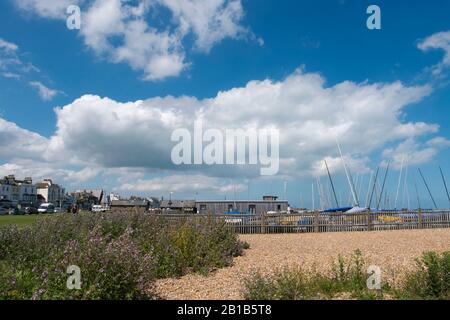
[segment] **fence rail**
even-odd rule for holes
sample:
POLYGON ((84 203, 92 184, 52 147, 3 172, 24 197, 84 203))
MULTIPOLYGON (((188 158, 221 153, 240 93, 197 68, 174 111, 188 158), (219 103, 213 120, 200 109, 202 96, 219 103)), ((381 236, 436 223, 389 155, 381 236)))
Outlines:
POLYGON ((232 214, 227 215, 223 214, 218 215, 212 214, 157 214, 157 216, 170 220, 181 221, 192 221, 200 223, 206 218, 224 222, 228 226, 241 234, 289 233, 334 232, 369 231, 411 229, 450 228, 450 210, 443 210, 441 211, 416 211, 394 212, 371 212, 350 214, 344 213, 327 213, 315 212, 295 214, 244 214, 240 215, 232 214))

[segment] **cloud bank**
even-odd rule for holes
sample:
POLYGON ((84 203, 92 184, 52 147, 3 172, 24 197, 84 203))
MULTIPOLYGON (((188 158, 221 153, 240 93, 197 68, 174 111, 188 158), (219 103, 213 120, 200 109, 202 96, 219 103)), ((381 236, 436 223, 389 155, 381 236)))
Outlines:
POLYGON ((244 86, 220 92, 214 97, 200 100, 195 97, 157 97, 131 102, 121 102, 93 95, 84 95, 67 105, 55 109, 57 120, 55 133, 48 139, 4 120, 0 121, 0 154, 10 167, 17 163, 17 168, 22 168, 27 159, 37 159, 40 167, 50 166, 59 169, 62 176, 69 180, 78 177, 116 176, 122 190, 153 191, 169 188, 168 183, 183 191, 189 187, 200 190, 212 185, 216 191, 229 189, 229 183, 221 182, 223 177, 237 179, 254 179, 259 177, 259 169, 244 165, 220 166, 175 166, 170 159, 171 150, 175 143, 170 140, 171 133, 178 128, 193 129, 194 120, 202 118, 205 128, 229 129, 276 128, 280 130, 280 167, 279 178, 288 179, 325 175, 322 159, 327 159, 332 172, 338 172, 342 170, 336 146, 336 137, 338 137, 353 172, 367 173, 374 164, 369 159, 373 154, 381 154, 382 158, 397 163, 406 155, 413 153, 417 164, 429 161, 441 150, 450 145, 448 140, 438 135, 439 125, 430 123, 404 121, 408 106, 424 100, 433 90, 428 86, 406 86, 400 82, 384 83, 358 83, 347 81, 328 87, 325 78, 317 73, 307 73, 299 69, 281 81, 268 79, 251 81, 244 86), (146 178, 149 173, 165 176, 156 178, 146 178))

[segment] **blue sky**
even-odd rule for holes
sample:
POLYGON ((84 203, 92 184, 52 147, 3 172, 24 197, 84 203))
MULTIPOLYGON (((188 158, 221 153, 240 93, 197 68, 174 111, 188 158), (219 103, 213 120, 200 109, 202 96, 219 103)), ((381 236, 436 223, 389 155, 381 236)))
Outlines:
MULTIPOLYGON (((341 139, 354 175, 366 180, 360 189, 367 189, 370 173, 379 163, 394 162, 387 188, 392 199, 395 195, 401 157, 410 157, 408 182, 411 202, 415 199, 413 180, 418 166, 422 168, 441 207, 448 205, 438 170, 439 164, 450 179, 449 150, 450 125, 449 119, 448 61, 444 57, 450 55, 449 1, 324 1, 216 1, 209 8, 194 0, 192 7, 158 1, 113 1, 120 12, 142 6, 143 12, 114 21, 108 36, 98 30, 98 24, 108 15, 105 1, 65 1, 8 0, 0 2, 0 40, 17 46, 15 50, 3 48, 1 59, 15 57, 21 64, 3 66, 0 84, 0 139, 0 173, 31 174, 36 177, 50 176, 72 189, 83 187, 99 187, 125 194, 145 194, 166 197, 171 190, 179 197, 233 198, 235 187, 239 198, 259 197, 263 194, 274 193, 283 196, 284 181, 288 181, 288 200, 297 207, 302 196, 304 206, 311 206, 311 182, 319 175, 327 185, 326 176, 313 168, 326 156, 336 163, 332 170, 344 200, 349 196, 342 169, 338 163, 336 151, 326 140, 308 139, 311 129, 300 128, 312 118, 301 118, 305 97, 312 94, 319 103, 321 93, 329 100, 336 99, 336 105, 324 103, 324 126, 330 126, 339 121, 350 123, 368 122, 353 128, 341 139), (183 112, 193 104, 209 105, 208 98, 235 117, 234 126, 244 125, 251 121, 238 111, 252 107, 260 124, 271 120, 271 114, 264 105, 253 103, 264 89, 277 91, 260 83, 266 80, 283 87, 291 96, 286 100, 276 100, 270 104, 278 115, 276 124, 291 126, 282 135, 281 157, 296 162, 289 166, 280 165, 280 174, 269 179, 221 168, 194 169, 190 167, 174 169, 159 163, 153 156, 162 150, 155 140, 163 138, 143 130, 135 135, 114 134, 116 127, 127 133, 138 125, 126 114, 128 129, 110 121, 110 127, 103 132, 103 117, 87 122, 88 116, 114 109, 120 119, 126 103, 171 95, 178 102, 144 103, 145 120, 153 106, 158 109, 179 108, 183 112), (80 4, 83 22, 80 30, 67 30, 64 9, 71 3, 80 4), (381 7, 382 30, 368 30, 366 9, 371 3, 381 7), (129 156, 112 161, 104 161, 108 154, 100 154, 111 141, 116 141, 129 156), (154 43, 146 43, 149 29, 133 38, 127 32, 135 21, 140 21, 153 30, 154 43), (250 99, 241 108, 227 104, 219 93, 250 99), (148 63, 161 56, 175 58, 168 66, 175 68, 180 59, 184 62, 176 70, 148 63), (348 112, 365 96, 371 108, 366 117, 364 111, 348 112), (349 81, 355 88, 340 88, 336 97, 331 89, 349 81), (109 98, 111 104, 102 109, 97 105, 101 98, 109 98), (304 142, 308 144, 305 157, 295 146, 304 142), (375 110, 379 102, 382 110, 397 110, 383 119, 384 112, 375 110), (143 46, 124 45, 127 36, 143 46), (173 45, 168 49, 161 44, 169 38, 173 45), (38 82, 50 91, 38 93, 38 82), (196 102, 181 101, 181 95, 193 98, 196 102), (210 10, 208 14, 192 14, 194 6, 200 12, 210 10), (255 89, 246 85, 252 81, 260 81, 255 89), (136 164, 132 157, 149 158, 136 164), (298 76, 299 86, 287 80, 298 76), (100 44, 99 36, 108 42, 106 48, 100 44), (383 128, 370 134, 367 130, 379 126, 383 128), (11 147, 11 141, 19 141, 20 148, 11 147), (431 69, 438 65, 443 66, 438 74, 431 69), (182 20, 187 24, 187 30, 180 31, 182 20), (380 102, 381 98, 391 94, 391 100, 380 102), (23 67, 32 63, 39 71, 23 67), (83 99, 88 93, 99 99, 83 99), (429 39, 427 50, 419 47, 429 39), (131 49, 125 57, 120 49, 131 49), (402 88, 392 88, 397 82, 402 88)), ((423 204, 431 205, 421 181, 417 179, 423 204)), ((228 126, 212 116, 211 123, 228 126)), ((324 131, 318 126, 315 138, 324 131)))

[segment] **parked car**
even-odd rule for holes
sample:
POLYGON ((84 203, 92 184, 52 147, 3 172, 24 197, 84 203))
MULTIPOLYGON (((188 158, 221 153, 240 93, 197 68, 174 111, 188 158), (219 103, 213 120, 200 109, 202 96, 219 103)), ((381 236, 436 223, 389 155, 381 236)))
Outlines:
POLYGON ((7 215, 14 214, 15 209, 14 208, 13 206, 7 204, 3 204, 1 205, 0 206, 0 215, 7 215))
POLYGON ((28 206, 23 209, 26 215, 27 214, 38 214, 38 208, 37 208, 33 206, 28 206))
POLYGON ((106 210, 106 208, 101 205, 93 205, 91 211, 94 212, 105 212, 106 210))
POLYGON ((16 207, 14 214, 37 214, 37 208, 34 203, 30 202, 20 202, 16 207))
POLYGON ((6 215, 10 214, 10 209, 4 206, 0 206, 0 215, 6 215))
POLYGON ((38 209, 38 213, 55 213, 55 206, 51 203, 44 203, 40 205, 38 209))

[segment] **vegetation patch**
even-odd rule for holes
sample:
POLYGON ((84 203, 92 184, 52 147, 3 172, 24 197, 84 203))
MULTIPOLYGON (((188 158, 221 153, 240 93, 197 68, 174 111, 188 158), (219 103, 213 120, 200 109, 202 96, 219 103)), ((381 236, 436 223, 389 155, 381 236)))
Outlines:
POLYGON ((389 283, 382 284, 379 290, 369 289, 367 285, 368 274, 366 270, 367 266, 360 251, 355 251, 351 257, 347 258, 340 256, 331 266, 329 272, 323 273, 312 271, 307 271, 299 267, 284 268, 270 275, 265 275, 256 271, 244 280, 244 298, 248 300, 289 300, 334 299, 359 299, 363 300, 380 299, 450 299, 450 251, 440 254, 433 252, 425 252, 421 258, 416 260, 416 267, 413 271, 406 273, 403 281, 396 285, 389 283))
POLYGON ((215 269, 230 265, 234 256, 242 255, 245 244, 239 241, 237 235, 223 224, 208 220, 192 222, 176 222, 142 213, 125 212, 116 213, 69 215, 61 215, 39 219, 34 224, 20 228, 11 224, 0 228, 0 299, 148 299, 157 298, 153 286, 154 279, 166 277, 178 277, 190 272, 207 273, 215 269), (72 265, 79 266, 81 273, 81 289, 68 289, 66 284, 68 279, 67 268, 72 265))

